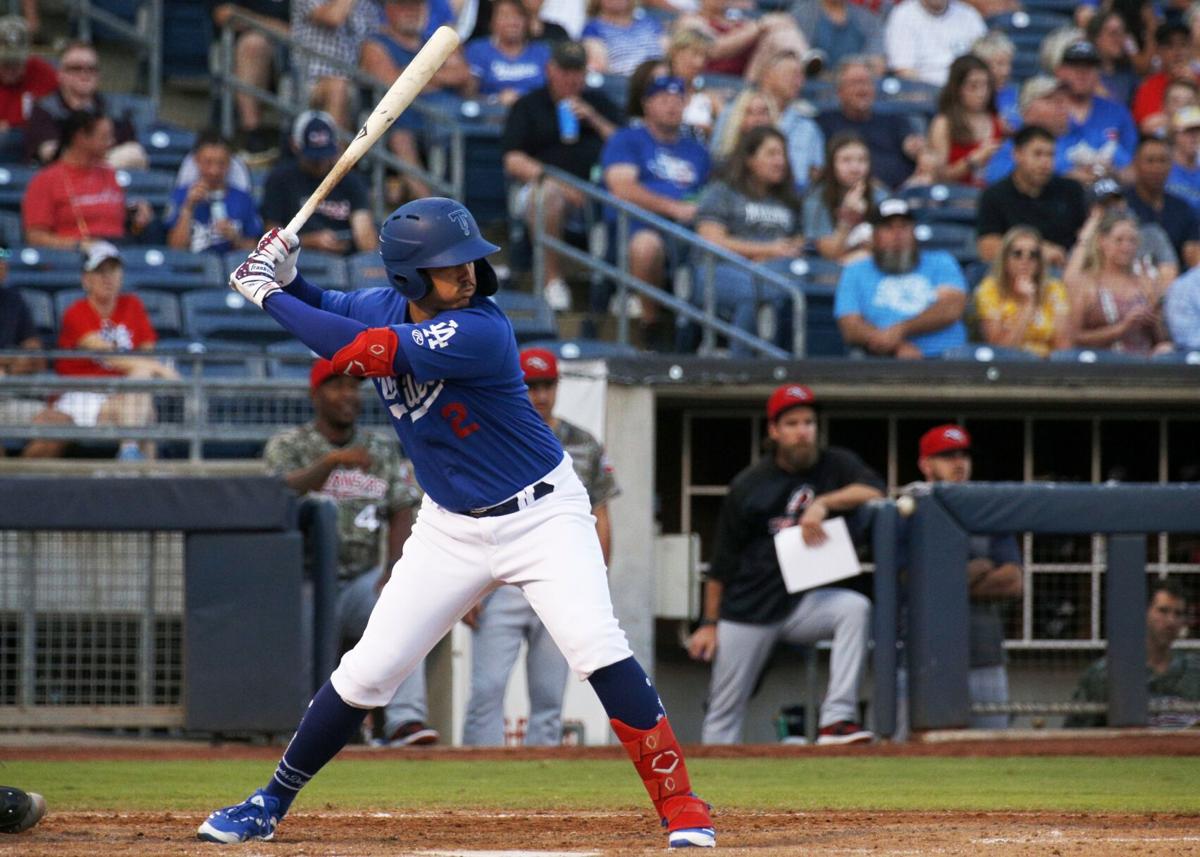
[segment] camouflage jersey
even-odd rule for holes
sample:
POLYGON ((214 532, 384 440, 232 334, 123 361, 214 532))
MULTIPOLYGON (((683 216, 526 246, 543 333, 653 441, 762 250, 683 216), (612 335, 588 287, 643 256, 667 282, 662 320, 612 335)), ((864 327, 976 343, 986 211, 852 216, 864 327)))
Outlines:
POLYGON ((613 470, 603 447, 590 433, 562 419, 557 419, 554 431, 565 451, 571 456, 576 473, 585 487, 592 509, 620 495, 620 489, 616 483, 613 470))
MULTIPOLYGON (((401 457, 397 443, 376 433, 358 430, 342 448, 362 445, 372 458, 369 470, 334 467, 323 487, 312 495, 331 498, 338 506, 339 577, 352 578, 378 566, 382 558, 382 540, 390 517, 394 512, 415 506, 420 502, 421 492, 415 480, 410 462, 401 457)), ((336 447, 315 428, 313 422, 278 433, 269 440, 263 455, 270 471, 281 475, 310 466, 336 447)))
MULTIPOLYGON (((1172 650, 1167 670, 1159 675, 1147 667, 1147 687, 1150 705, 1169 705, 1173 702, 1200 702, 1200 653, 1172 650)), ((1108 702, 1107 658, 1100 658, 1088 667, 1082 676, 1073 696, 1073 701, 1108 702)), ((1184 728, 1195 724, 1200 718, 1195 713, 1166 711, 1148 715, 1147 726, 1163 728, 1184 728)), ((1067 717, 1065 724, 1068 728, 1087 727, 1098 727, 1106 725, 1105 714, 1074 714, 1067 717)))

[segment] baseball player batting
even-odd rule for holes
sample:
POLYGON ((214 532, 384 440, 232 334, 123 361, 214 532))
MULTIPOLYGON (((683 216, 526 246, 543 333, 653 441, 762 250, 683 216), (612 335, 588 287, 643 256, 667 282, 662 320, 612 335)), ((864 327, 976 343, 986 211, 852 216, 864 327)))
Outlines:
POLYGON ((323 290, 307 282, 296 270, 300 242, 289 231, 271 230, 231 277, 231 286, 343 373, 372 379, 425 493, 415 526, 358 642, 315 696, 270 780, 242 803, 215 811, 199 826, 198 837, 219 844, 271 838, 299 790, 357 733, 367 711, 386 703, 403 680, 468 609, 497 587, 508 583, 520 588, 575 672, 591 683, 644 783, 673 848, 716 846, 708 805, 692 792, 683 756, 652 683, 633 655, 612 610, 603 560, 586 493, 558 439, 529 403, 511 323, 489 297, 497 291, 497 277, 486 257, 500 249, 483 238, 473 216, 460 203, 443 197, 410 201, 387 217, 380 232, 380 251, 392 287, 343 292, 323 290))

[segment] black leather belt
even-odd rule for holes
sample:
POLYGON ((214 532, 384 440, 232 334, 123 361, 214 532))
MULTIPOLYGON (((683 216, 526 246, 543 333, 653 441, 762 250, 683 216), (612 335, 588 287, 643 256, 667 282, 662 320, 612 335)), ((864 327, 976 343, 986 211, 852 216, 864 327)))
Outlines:
MULTIPOLYGON (((474 518, 504 516, 520 510, 520 496, 515 496, 499 504, 481 509, 470 510, 464 513, 474 518)), ((545 482, 539 482, 533 486, 532 502, 551 494, 555 490, 552 484, 545 482)))

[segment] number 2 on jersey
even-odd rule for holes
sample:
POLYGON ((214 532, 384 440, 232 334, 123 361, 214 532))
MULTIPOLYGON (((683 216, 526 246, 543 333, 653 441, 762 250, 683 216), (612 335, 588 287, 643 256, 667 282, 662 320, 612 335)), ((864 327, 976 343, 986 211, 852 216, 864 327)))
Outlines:
POLYGON ((458 438, 465 439, 480 428, 479 424, 475 422, 467 423, 468 415, 466 407, 458 402, 452 402, 445 405, 441 410, 441 414, 450 424, 454 432, 458 438))

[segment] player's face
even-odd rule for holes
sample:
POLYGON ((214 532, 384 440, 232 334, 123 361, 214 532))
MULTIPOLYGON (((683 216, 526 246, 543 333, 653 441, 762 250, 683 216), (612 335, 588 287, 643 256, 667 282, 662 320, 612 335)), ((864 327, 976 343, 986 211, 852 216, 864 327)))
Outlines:
POLYGON ((1147 639, 1163 648, 1169 647, 1179 636, 1184 627, 1184 603, 1181 599, 1173 597, 1167 592, 1159 591, 1155 595, 1147 611, 1147 639))
POLYGON ((454 266, 425 269, 432 281, 433 287, 423 299, 416 303, 432 315, 445 310, 464 308, 468 305, 476 289, 474 262, 454 266))
POLYGON ((917 464, 928 482, 965 482, 970 480, 972 469, 972 459, 969 451, 963 450, 957 450, 946 453, 922 457, 917 464))
POLYGON ((818 454, 817 439, 817 423, 815 411, 811 407, 799 406, 789 409, 768 425, 769 436, 775 444, 777 461, 789 469, 796 470, 808 469, 816 462, 818 454))
POLYGON ((547 424, 551 422, 556 401, 557 381, 535 381, 528 384, 528 393, 530 401, 534 408, 547 424))
POLYGON ((312 394, 314 408, 317 418, 338 429, 347 429, 353 426, 361 410, 361 395, 360 391, 361 379, 344 375, 331 377, 322 383, 312 394))

